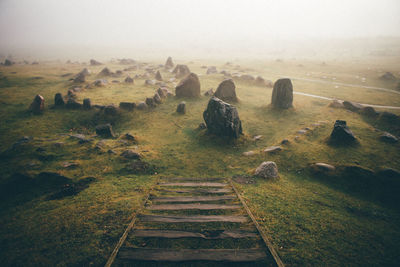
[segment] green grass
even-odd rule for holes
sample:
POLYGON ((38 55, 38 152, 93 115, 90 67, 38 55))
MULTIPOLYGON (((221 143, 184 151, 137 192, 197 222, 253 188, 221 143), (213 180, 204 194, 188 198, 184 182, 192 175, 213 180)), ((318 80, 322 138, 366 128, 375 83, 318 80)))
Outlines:
MULTIPOLYGON (((327 101, 294 95, 294 109, 283 111, 272 110, 269 106, 272 89, 235 81, 240 101, 237 105, 245 135, 235 141, 209 135, 197 128, 209 98, 187 99, 187 115, 176 115, 175 110, 181 99, 170 98, 152 111, 124 112, 111 123, 118 136, 128 132, 138 137, 138 144, 122 144, 119 138, 106 141, 107 146, 101 153, 94 148, 100 138, 93 137, 95 124, 108 121, 94 110, 86 111, 50 109, 55 92, 65 93, 73 84, 61 74, 76 73, 86 66, 73 64, 69 65, 49 62, 33 66, 0 67, 0 151, 4 151, 22 136, 34 136, 32 141, 2 155, 0 166, 0 183, 16 172, 23 172, 33 177, 43 171, 57 172, 76 181, 91 176, 98 179, 78 195, 58 200, 46 201, 46 194, 27 199, 19 195, 1 203, 0 220, 0 262, 2 266, 21 265, 103 265, 129 222, 132 215, 138 211, 149 190, 159 177, 231 177, 235 175, 252 175, 256 167, 263 161, 272 160, 277 163, 281 178, 277 181, 264 181, 256 178, 256 184, 242 185, 236 184, 262 227, 268 234, 286 264, 294 266, 315 265, 387 266, 397 264, 400 253, 399 210, 371 194, 347 190, 346 181, 340 183, 312 176, 307 169, 312 162, 324 162, 336 165, 358 165, 374 170, 385 167, 400 169, 399 144, 391 145, 380 142, 374 127, 390 131, 390 125, 382 125, 345 110, 329 108, 327 101), (345 119, 361 145, 349 148, 329 146, 326 141, 336 119, 345 119), (118 155, 126 148, 137 149, 148 162, 156 166, 157 174, 149 175, 130 174, 123 170, 128 162, 118 155), (47 108, 43 115, 31 115, 26 109, 37 93, 45 96, 47 108), (291 141, 280 153, 268 155, 262 152, 265 147, 279 144, 285 137, 291 141), (69 133, 83 133, 93 139, 91 143, 81 144, 65 135, 69 133), (79 162, 79 167, 72 169, 62 168, 62 162, 79 162), (313 129, 304 136, 296 132, 306 127, 313 129), (242 153, 251 149, 257 154, 246 158, 242 153), (251 139, 256 135, 264 136, 258 142, 251 139), (311 125, 319 121, 327 122, 317 127, 311 125), (114 149, 118 154, 108 154, 107 149, 114 149), (37 147, 45 148, 45 152, 36 152, 37 147), (62 147, 55 147, 56 142, 65 143, 62 147), (37 75, 44 79, 31 79, 37 75)), ((367 85, 391 88, 391 84, 379 80, 379 68, 398 73, 398 65, 391 61, 363 62, 328 62, 324 68, 319 62, 294 60, 285 62, 237 62, 246 73, 257 74, 273 81, 281 75, 308 78, 307 73, 312 73, 311 78, 336 77, 335 81, 356 84, 363 84, 356 76, 367 77, 367 85)), ((293 81, 295 90, 349 100, 384 105, 400 105, 400 95, 366 89, 293 81)), ((78 95, 79 101, 89 96, 94 104, 117 104, 121 101, 141 101, 154 94, 156 87, 144 86, 144 80, 136 80, 134 85, 109 83, 106 87, 88 89, 78 95)), ((200 65, 216 65, 218 70, 225 69, 234 72, 234 66, 225 66, 223 62, 197 62, 189 64, 191 70, 200 75, 202 93, 211 88, 216 88, 223 79, 222 75, 204 75, 206 71, 200 65)), ((211 224, 199 225, 199 229, 227 227, 236 228, 234 224, 211 224)), ((96 74, 105 66, 89 67, 93 73, 89 80, 96 80, 96 74)), ((109 63, 108 67, 114 71, 126 67, 109 63)), ((162 71, 163 78, 173 77, 169 73, 162 71)), ((175 227, 157 223, 154 227, 175 227)), ((128 73, 132 76, 145 70, 128 73)))

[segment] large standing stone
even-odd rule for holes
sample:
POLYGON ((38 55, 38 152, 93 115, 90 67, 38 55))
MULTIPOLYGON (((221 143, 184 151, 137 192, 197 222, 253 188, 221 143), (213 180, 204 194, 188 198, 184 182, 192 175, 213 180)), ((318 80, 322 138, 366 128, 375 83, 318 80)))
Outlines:
POLYGON ((54 99, 54 105, 57 107, 64 106, 65 104, 64 98, 63 97, 61 93, 56 93, 54 99))
POLYGON ((168 57, 166 63, 165 62, 165 67, 166 69, 170 69, 174 67, 174 64, 171 57, 168 57))
POLYGON ((266 179, 271 179, 278 178, 279 176, 278 172, 278 168, 275 162, 269 161, 265 161, 267 162, 262 162, 257 168, 255 171, 255 175, 258 177, 266 179))
POLYGON ((102 65, 102 63, 94 59, 91 59, 90 61, 90 65, 95 66, 102 65))
POLYGON ((155 79, 159 81, 163 81, 163 79, 160 72, 161 71, 157 71, 155 75, 155 79))
POLYGON ((330 136, 330 141, 334 143, 335 144, 340 144, 338 145, 344 144, 348 144, 352 143, 356 141, 356 139, 354 135, 351 130, 347 127, 346 122, 347 121, 340 120, 336 120, 333 130, 330 136))
POLYGON ((175 89, 175 93, 177 97, 199 97, 200 95, 200 83, 198 77, 195 73, 190 73, 189 75, 182 80, 181 81, 175 89))
POLYGON ((44 102, 45 102, 44 98, 40 95, 36 95, 34 99, 29 108, 31 112, 38 114, 43 112, 44 108, 44 102))
POLYGON ((230 102, 237 102, 238 100, 236 94, 235 88, 236 88, 234 83, 232 79, 227 79, 220 83, 214 95, 219 98, 225 101, 230 102))
POLYGON ((114 135, 111 124, 104 124, 100 125, 97 125, 95 129, 96 129, 96 134, 103 137, 109 138, 114 137, 114 135))
POLYGON ((182 78, 190 74, 190 71, 187 65, 182 65, 178 64, 173 71, 173 74, 174 72, 176 78, 182 78))
POLYGON ((274 108, 287 109, 291 107, 292 107, 293 97, 293 88, 291 80, 287 78, 283 78, 276 81, 273 88, 272 97, 271 103, 274 108))
POLYGON ((76 77, 75 77, 73 81, 76 83, 84 83, 86 80, 86 75, 84 73, 80 72, 81 73, 78 73, 76 77))
POLYGON ((242 134, 242 127, 241 123, 236 107, 233 106, 215 97, 212 97, 209 102, 207 108, 203 113, 203 117, 205 121, 209 132, 221 136, 226 136, 230 137, 237 138, 242 134))

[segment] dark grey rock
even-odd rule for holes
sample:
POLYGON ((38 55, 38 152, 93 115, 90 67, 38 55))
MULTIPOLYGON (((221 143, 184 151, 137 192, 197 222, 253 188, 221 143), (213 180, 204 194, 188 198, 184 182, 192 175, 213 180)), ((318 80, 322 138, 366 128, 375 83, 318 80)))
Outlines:
POLYGON ((391 134, 387 132, 385 132, 380 136, 380 140, 387 143, 396 143, 398 142, 398 138, 391 134))
POLYGON ((40 95, 36 95, 34 99, 29 108, 30 111, 36 114, 39 114, 43 112, 44 110, 44 105, 45 101, 43 97, 40 95))
POLYGON ((105 106, 104 110, 104 114, 107 116, 115 116, 119 114, 119 108, 114 105, 108 105, 106 106, 105 106))
POLYGON ((65 106, 67 107, 65 108, 72 109, 78 109, 82 107, 82 104, 78 102, 76 102, 78 101, 74 99, 76 98, 69 98, 65 106))
POLYGON ((65 105, 65 102, 63 97, 61 93, 56 93, 54 99, 54 105, 57 107, 61 107, 65 105))
POLYGON ((132 78, 129 76, 127 76, 124 81, 125 83, 129 83, 133 84, 134 82, 133 78, 132 78))
POLYGON ((129 111, 133 111, 135 109, 136 105, 134 102, 120 102, 119 107, 121 109, 127 110, 129 111))
POLYGON ((232 79, 227 79, 220 83, 214 95, 216 97, 224 101, 231 102, 237 102, 238 100, 236 94, 235 88, 236 88, 234 83, 232 79))
POLYGON ((276 81, 273 88, 271 103, 274 108, 285 109, 287 109, 293 106, 293 86, 291 80, 287 78, 283 78, 276 81))
POLYGON ((95 129, 96 130, 96 134, 103 137, 108 138, 114 137, 115 136, 113 132, 113 130, 111 124, 104 124, 100 125, 97 125, 95 129))
POLYGON ((347 127, 346 122, 347 121, 340 120, 336 120, 333 130, 330 136, 330 141, 334 144, 338 144, 338 145, 354 143, 357 140, 351 130, 347 127))
POLYGON ((147 106, 151 108, 155 108, 156 106, 156 104, 153 98, 146 98, 145 102, 147 106))
POLYGON ((146 103, 142 101, 143 102, 139 102, 137 105, 137 109, 140 110, 146 110, 148 107, 146 103))
POLYGON ((191 73, 183 79, 178 85, 175 89, 175 95, 178 97, 199 97, 200 95, 200 82, 197 75, 193 73, 191 73))
POLYGON ((155 95, 153 97, 154 102, 157 104, 161 104, 162 102, 160 95, 157 93, 155 93, 155 95))
POLYGON ((83 108, 86 109, 91 109, 92 105, 91 107, 91 100, 89 98, 85 98, 83 101, 83 108))
POLYGON ((186 112, 186 103, 187 102, 183 101, 182 102, 178 104, 176 112, 181 114, 185 114, 186 112))

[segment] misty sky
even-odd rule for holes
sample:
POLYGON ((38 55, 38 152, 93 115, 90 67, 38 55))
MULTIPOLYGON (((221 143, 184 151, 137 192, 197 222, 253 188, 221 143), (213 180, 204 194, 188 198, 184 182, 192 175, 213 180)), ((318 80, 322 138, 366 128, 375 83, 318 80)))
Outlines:
POLYGON ((0 0, 0 48, 5 52, 12 48, 48 47, 60 45, 91 46, 128 46, 143 47, 150 46, 169 47, 195 43, 201 46, 210 46, 223 44, 268 42, 268 40, 320 38, 339 38, 379 36, 400 36, 400 0, 309 0, 277 1, 201 0, 196 1, 184 0, 115 0, 111 1, 87 0, 0 0))

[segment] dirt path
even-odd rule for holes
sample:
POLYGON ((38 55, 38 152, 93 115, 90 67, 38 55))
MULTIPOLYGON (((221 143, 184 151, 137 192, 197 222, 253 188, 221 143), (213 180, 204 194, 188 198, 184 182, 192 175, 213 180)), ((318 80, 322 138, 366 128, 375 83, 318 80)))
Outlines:
POLYGON ((115 260, 108 262, 114 266, 202 266, 206 264, 212 266, 225 266, 233 264, 237 266, 284 266, 278 255, 267 237, 261 231, 251 212, 238 194, 236 189, 230 180, 222 178, 163 178, 152 191, 142 211, 138 215, 133 227, 129 228, 124 239, 120 239, 121 245, 117 250, 115 260))

